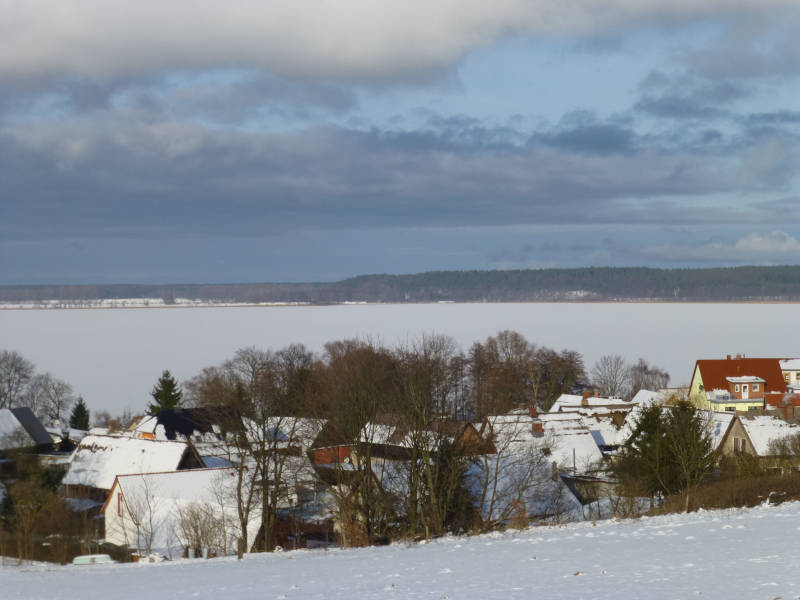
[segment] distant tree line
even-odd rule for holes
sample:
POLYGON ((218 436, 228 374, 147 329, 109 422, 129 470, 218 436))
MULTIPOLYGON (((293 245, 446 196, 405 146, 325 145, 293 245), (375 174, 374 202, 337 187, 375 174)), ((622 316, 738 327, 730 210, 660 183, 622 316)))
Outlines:
POLYGON ((694 269, 660 269, 640 267, 596 267, 568 269, 469 271, 438 271, 406 275, 366 275, 329 283, 276 283, 220 284, 21 286, 0 286, 0 302, 29 302, 53 300, 74 302, 120 298, 158 298, 171 305, 178 297, 214 302, 298 302, 316 304, 328 304, 354 301, 405 303, 446 301, 475 302, 659 300, 663 301, 800 300, 800 266, 748 266, 744 267, 694 269))

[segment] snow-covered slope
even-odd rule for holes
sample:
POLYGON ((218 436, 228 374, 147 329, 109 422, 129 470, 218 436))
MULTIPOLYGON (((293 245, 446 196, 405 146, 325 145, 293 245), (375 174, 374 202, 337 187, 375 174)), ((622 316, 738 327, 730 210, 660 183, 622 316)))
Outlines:
POLYGON ((148 565, 120 565, 85 567, 4 567, 0 569, 3 599, 53 600, 95 597, 107 600, 146 597, 151 600, 300 598, 333 600, 401 598, 460 599, 514 598, 685 599, 755 599, 794 598, 800 595, 800 543, 800 503, 787 503, 780 506, 738 510, 706 512, 615 522, 584 523, 468 538, 447 538, 432 543, 334 551, 303 551, 250 556, 241 562, 229 559, 198 560, 148 565))

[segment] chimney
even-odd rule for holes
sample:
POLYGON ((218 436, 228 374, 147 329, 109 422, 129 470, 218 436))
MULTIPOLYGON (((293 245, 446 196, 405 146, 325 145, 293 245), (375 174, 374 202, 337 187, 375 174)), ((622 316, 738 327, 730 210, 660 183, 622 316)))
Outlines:
POLYGON ((541 421, 537 420, 532 423, 532 433, 535 437, 544 436, 543 424, 541 421))
POLYGON ((727 360, 731 360, 732 357, 729 353, 726 358, 727 360))
POLYGON ((109 432, 113 432, 117 430, 118 424, 117 420, 115 419, 110 419, 108 422, 108 428, 109 432))
POLYGON ((538 417, 538 412, 537 408, 535 404, 531 404, 529 408, 530 416, 534 419, 538 417))
POLYGON ((583 397, 581 402, 581 406, 584 407, 590 406, 589 405, 589 401, 588 397, 583 397))
POLYGON ((588 390, 584 390, 582 393, 582 398, 585 399, 586 399, 592 396, 592 391, 588 390))

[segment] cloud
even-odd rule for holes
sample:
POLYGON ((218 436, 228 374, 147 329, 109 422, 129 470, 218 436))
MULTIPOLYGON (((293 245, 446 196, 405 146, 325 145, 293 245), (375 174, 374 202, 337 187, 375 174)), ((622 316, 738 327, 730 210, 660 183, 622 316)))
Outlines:
POLYGON ((785 231, 773 231, 768 233, 753 232, 736 241, 728 241, 712 240, 696 244, 685 243, 677 244, 664 244, 645 248, 641 254, 647 258, 672 262, 736 264, 776 264, 797 263, 800 259, 800 240, 785 231))
POLYGON ((649 137, 646 148, 634 131, 584 115, 530 131, 509 126, 495 127, 470 117, 433 118, 420 130, 313 126, 278 132, 218 128, 161 115, 155 118, 130 108, 67 119, 45 119, 0 127, 0 196, 8 199, 0 233, 9 237, 125 234, 152 235, 225 231, 250 235, 310 227, 413 227, 588 222, 609 223, 644 223, 709 221, 743 222, 777 213, 769 207, 716 209, 702 200, 706 195, 763 190, 769 182, 751 178, 755 172, 766 176, 788 161, 787 155, 764 150, 742 165, 737 154, 707 155, 649 137))
POLYGON ((4 1, 0 5, 0 76, 46 77, 61 76, 102 80, 175 70, 204 70, 238 66, 254 68, 289 77, 321 77, 345 80, 423 79, 450 68, 468 53, 506 35, 596 35, 622 28, 665 22, 677 24, 716 15, 768 14, 771 10, 794 5, 793 0, 535 0, 441 0, 434 5, 420 0, 351 0, 345 5, 335 2, 292 2, 241 0, 234 6, 210 0, 188 0, 123 2, 119 0, 69 0, 55 4, 46 0, 4 1))

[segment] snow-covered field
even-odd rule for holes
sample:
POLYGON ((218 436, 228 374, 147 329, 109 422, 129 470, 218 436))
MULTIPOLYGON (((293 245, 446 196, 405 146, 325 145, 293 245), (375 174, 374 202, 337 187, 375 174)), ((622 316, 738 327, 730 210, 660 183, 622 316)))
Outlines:
POLYGON ((35 363, 40 372, 48 371, 72 384, 93 411, 105 409, 117 414, 127 407, 137 412, 145 406, 154 382, 165 368, 182 380, 196 375, 202 368, 228 360, 238 348, 254 345, 276 349, 298 341, 319 352, 327 341, 366 335, 390 345, 412 342, 426 332, 452 335, 466 352, 471 344, 505 329, 517 330, 534 343, 558 349, 573 349, 583 354, 588 368, 603 354, 619 354, 633 362, 640 356, 669 371, 673 384, 688 384, 696 358, 719 358, 740 352, 750 356, 796 356, 799 351, 794 324, 800 322, 800 304, 661 304, 657 303, 559 304, 432 304, 121 309, 43 310, 0 310, 0 348, 16 350, 35 363))
POLYGON ((800 503, 787 503, 779 506, 707 512, 632 520, 574 524, 468 538, 447 538, 430 543, 349 550, 303 551, 251 556, 241 562, 228 559, 181 561, 172 563, 78 567, 0 567, 0 596, 5 599, 55 600, 80 598, 173 600, 188 599, 318 599, 333 600, 410 598, 455 599, 650 599, 787 599, 800 597, 800 503))

